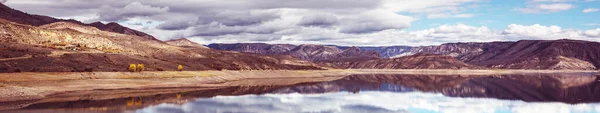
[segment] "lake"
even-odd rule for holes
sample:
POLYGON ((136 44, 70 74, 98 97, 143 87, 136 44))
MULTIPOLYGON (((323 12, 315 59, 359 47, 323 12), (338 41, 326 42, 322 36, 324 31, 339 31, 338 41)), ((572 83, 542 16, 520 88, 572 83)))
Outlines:
MULTIPOLYGON (((286 113, 293 112, 330 113, 468 113, 600 113, 600 77, 594 73, 562 73, 555 74, 493 75, 486 76, 476 75, 385 75, 351 75, 336 80, 324 82, 311 82, 289 85, 246 86, 242 84, 234 87, 211 88, 207 89, 182 88, 178 90, 170 91, 156 90, 163 93, 143 91, 116 91, 121 93, 111 93, 111 98, 90 94, 77 94, 52 97, 45 102, 36 102, 9 112, 109 112, 168 113, 199 113, 214 112, 225 113, 250 112, 261 113, 265 112, 286 113), (50 100, 70 100, 68 101, 48 101, 50 100)), ((6 106, 14 105, 14 103, 1 103, 6 106)), ((253 82, 261 82, 261 80, 247 80, 253 82)))

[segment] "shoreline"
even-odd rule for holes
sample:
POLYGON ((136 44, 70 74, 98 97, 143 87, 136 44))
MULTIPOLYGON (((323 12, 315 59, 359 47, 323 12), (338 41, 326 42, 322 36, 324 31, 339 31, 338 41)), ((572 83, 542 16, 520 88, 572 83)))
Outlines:
POLYGON ((0 103, 6 103, 24 101, 51 101, 42 99, 58 95, 68 95, 72 93, 107 92, 107 91, 120 90, 125 91, 129 90, 136 91, 154 91, 180 89, 212 89, 236 86, 266 86, 289 85, 301 83, 330 81, 340 79, 349 75, 362 74, 400 74, 433 75, 463 75, 467 76, 521 74, 548 74, 567 75, 571 73, 589 73, 592 75, 598 75, 598 71, 594 70, 434 70, 412 69, 350 69, 346 70, 266 70, 244 71, 175 71, 131 72, 36 72, 11 73, 0 73, 0 103))

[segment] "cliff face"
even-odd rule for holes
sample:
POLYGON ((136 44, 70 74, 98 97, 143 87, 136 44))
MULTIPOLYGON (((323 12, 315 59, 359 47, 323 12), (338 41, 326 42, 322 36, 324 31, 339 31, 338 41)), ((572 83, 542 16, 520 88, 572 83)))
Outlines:
POLYGON ((0 19, 2 19, 6 20, 20 24, 36 26, 39 26, 53 23, 58 22, 65 22, 77 24, 86 26, 90 26, 95 27, 101 30, 106 31, 130 35, 134 35, 146 38, 146 39, 157 40, 152 36, 148 34, 135 30, 122 26, 116 23, 112 23, 104 24, 99 22, 88 24, 83 23, 75 20, 70 20, 58 19, 46 16, 40 15, 36 15, 28 14, 18 10, 13 9, 1 3, 0 4, 0 19))

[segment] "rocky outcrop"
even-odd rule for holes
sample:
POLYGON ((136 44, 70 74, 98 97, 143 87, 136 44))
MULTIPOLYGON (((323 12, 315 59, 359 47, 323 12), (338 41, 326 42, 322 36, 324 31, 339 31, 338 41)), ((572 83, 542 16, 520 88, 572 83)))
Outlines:
POLYGON ((88 24, 83 23, 75 20, 70 19, 70 20, 52 18, 47 16, 37 15, 28 14, 18 10, 13 9, 1 3, 0 4, 0 19, 2 19, 17 23, 26 25, 39 26, 59 22, 65 22, 77 24, 86 26, 90 26, 95 27, 101 30, 106 31, 130 35, 134 35, 146 38, 146 39, 157 40, 152 36, 143 32, 142 32, 132 29, 125 27, 116 23, 112 23, 104 24, 99 22, 88 24))

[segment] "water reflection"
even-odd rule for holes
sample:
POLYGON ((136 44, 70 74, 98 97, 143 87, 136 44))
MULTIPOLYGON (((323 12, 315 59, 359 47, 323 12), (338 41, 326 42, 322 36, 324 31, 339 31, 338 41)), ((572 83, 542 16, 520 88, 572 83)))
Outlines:
POLYGON ((471 98, 449 97, 440 94, 417 92, 393 92, 366 91, 356 94, 348 92, 342 92, 318 94, 298 94, 300 93, 284 94, 250 95, 238 96, 220 96, 213 98, 206 98, 181 105, 167 104, 162 104, 141 109, 134 111, 140 113, 149 113, 162 112, 169 113, 173 112, 180 113, 235 113, 239 112, 248 113, 403 113, 407 112, 412 113, 596 113, 600 112, 600 104, 577 104, 573 105, 569 104, 553 102, 545 103, 534 103, 512 100, 501 100, 490 98, 471 98))
POLYGON ((298 85, 286 88, 279 89, 272 93, 321 93, 347 91, 355 93, 361 91, 379 91, 402 92, 410 92, 415 91, 441 93, 447 96, 460 97, 478 97, 519 100, 534 102, 540 102, 549 101, 571 103, 577 103, 600 102, 600 86, 598 76, 592 75, 519 75, 485 76, 471 76, 449 75, 435 76, 413 75, 353 75, 342 79, 333 81, 309 85, 298 85))
MULTIPOLYGON (((192 88, 170 89, 156 89, 152 91, 109 91, 111 94, 94 95, 94 93, 58 95, 43 100, 23 102, 0 103, 1 108, 15 108, 21 111, 63 109, 73 109, 89 111, 120 111, 133 110, 155 105, 160 105, 161 107, 148 108, 144 110, 160 111, 164 110, 173 112, 187 106, 185 109, 196 109, 200 106, 210 106, 216 108, 211 110, 231 109, 229 107, 253 108, 241 110, 254 111, 253 109, 269 109, 275 111, 305 111, 314 107, 303 108, 295 104, 284 104, 285 101, 308 101, 316 103, 322 103, 349 102, 345 100, 336 100, 328 97, 332 95, 341 95, 350 97, 357 96, 365 96, 365 91, 373 100, 384 99, 374 95, 385 94, 389 96, 387 100, 392 100, 396 98, 415 98, 421 95, 433 95, 438 100, 413 100, 435 103, 453 101, 460 101, 455 98, 443 99, 437 98, 460 97, 476 97, 466 101, 475 104, 497 101, 520 105, 529 102, 558 102, 571 104, 600 102, 600 94, 599 77, 588 73, 578 73, 580 74, 554 75, 506 75, 484 76, 448 75, 353 75, 327 82, 310 82, 288 85, 252 86, 241 84, 237 86, 212 88, 208 89, 204 88, 196 89, 192 88), (295 96, 300 97, 286 100, 279 97, 295 96), (238 96, 252 94, 253 98, 241 98, 249 96, 238 96), (518 100, 516 101, 502 101, 497 99, 518 100), (402 97, 408 94, 415 97, 402 97), (226 103, 222 100, 217 100, 226 98, 226 103), (261 103, 252 103, 256 101, 261 103), (298 107, 303 109, 294 109, 298 107), (206 98, 197 100, 199 98, 206 98)), ((324 108, 319 112, 362 111, 367 110, 371 112, 403 112, 423 109, 407 107, 391 108, 372 105, 368 100, 362 100, 362 104, 346 104, 337 106, 333 108, 324 108)), ((403 103, 388 103, 396 106, 403 103)), ((296 103, 303 105, 312 103, 296 103)), ((395 101, 408 101, 399 99, 395 101)), ((506 105, 493 105, 497 107, 506 105)))

